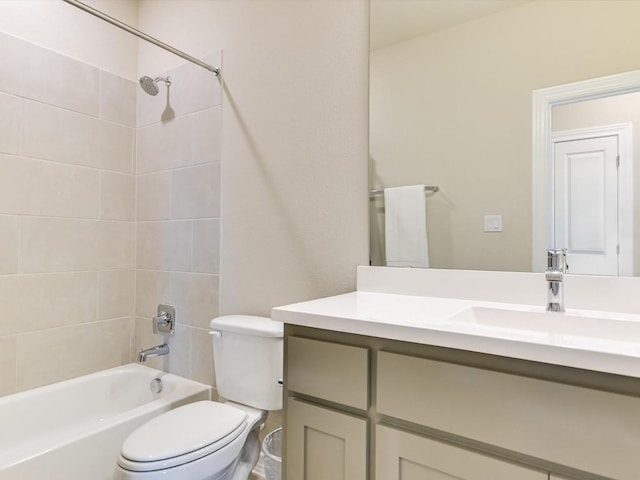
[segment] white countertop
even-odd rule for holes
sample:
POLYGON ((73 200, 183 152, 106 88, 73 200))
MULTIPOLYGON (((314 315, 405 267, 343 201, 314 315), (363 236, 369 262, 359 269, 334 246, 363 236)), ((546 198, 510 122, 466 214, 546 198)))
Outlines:
POLYGON ((608 313, 568 309, 566 314, 544 312, 543 307, 461 299, 365 292, 361 291, 275 308, 272 312, 272 319, 289 324, 463 350, 640 378, 640 315, 625 313, 608 313), (490 320, 490 324, 485 324, 469 316, 473 308, 490 320), (514 318, 518 321, 510 325, 510 318, 514 318))

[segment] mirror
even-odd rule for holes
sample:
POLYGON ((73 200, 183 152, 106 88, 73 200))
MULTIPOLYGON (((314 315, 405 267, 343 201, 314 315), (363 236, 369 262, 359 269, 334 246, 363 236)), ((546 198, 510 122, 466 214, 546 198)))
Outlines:
MULTIPOLYGON (((536 232, 536 214, 559 231, 565 227, 553 223, 553 188, 535 181, 537 166, 532 162, 534 105, 533 96, 537 92, 640 69, 640 33, 633 23, 640 17, 640 2, 559 0, 505 1, 371 0, 370 145, 370 189, 415 185, 439 186, 439 191, 425 193, 429 267, 442 268, 520 271, 543 270, 539 260, 545 249, 567 240, 536 232), (544 196, 542 214, 535 199, 544 196)), ((605 113, 586 123, 582 112, 605 107, 604 102, 593 99, 614 94, 603 92, 591 98, 576 96, 549 102, 549 129, 566 132, 630 123, 632 132, 640 133, 640 128, 629 115, 605 113), (577 101, 593 101, 579 106, 577 101)), ((372 265, 385 265, 385 195, 370 198, 370 256, 372 265)), ((640 193, 634 191, 640 166, 619 179, 627 182, 627 227, 621 227, 633 240, 640 193)), ((639 269, 632 242, 626 241, 618 273, 632 275, 639 269)), ((588 206, 589 216, 609 225, 614 209, 606 213, 588 206)), ((632 96, 610 100, 629 113, 632 96)), ((591 222, 583 230, 594 240, 591 222)), ((630 93, 635 88, 616 90, 615 94, 630 93)), ((590 183, 582 192, 593 191, 590 183)), ((602 273, 587 269, 581 273, 602 273)))

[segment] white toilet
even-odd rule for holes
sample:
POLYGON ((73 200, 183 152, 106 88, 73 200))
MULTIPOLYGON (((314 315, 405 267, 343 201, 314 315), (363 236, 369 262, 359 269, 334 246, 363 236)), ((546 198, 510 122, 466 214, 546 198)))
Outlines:
POLYGON ((220 396, 228 400, 224 403, 209 401, 196 402, 175 409, 153 418, 130 434, 124 442, 117 462, 119 478, 123 480, 247 480, 258 459, 260 451, 258 432, 266 417, 266 410, 278 410, 282 408, 282 391, 279 382, 282 377, 283 349, 283 325, 263 317, 232 315, 211 320, 217 390, 220 396))

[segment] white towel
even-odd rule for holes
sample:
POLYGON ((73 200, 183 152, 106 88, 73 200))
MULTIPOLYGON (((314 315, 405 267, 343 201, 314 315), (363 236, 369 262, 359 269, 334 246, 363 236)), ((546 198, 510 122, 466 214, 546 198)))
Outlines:
POLYGON ((428 248, 426 226, 425 201, 425 194, 424 185, 409 186, 384 189, 385 213, 386 266, 421 267, 429 267, 428 248))

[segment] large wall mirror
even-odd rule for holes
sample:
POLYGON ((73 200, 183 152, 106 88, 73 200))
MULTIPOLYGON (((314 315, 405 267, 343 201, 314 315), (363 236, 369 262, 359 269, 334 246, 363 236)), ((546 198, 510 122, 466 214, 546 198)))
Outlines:
MULTIPOLYGON (((415 185, 438 186, 438 192, 424 192, 424 209, 429 267, 513 271, 542 271, 544 249, 551 247, 568 248, 575 256, 571 273, 618 275, 637 275, 640 271, 639 241, 640 163, 633 160, 640 155, 640 86, 632 72, 640 70, 640 1, 593 0, 519 0, 497 1, 473 0, 371 0, 370 147, 370 186, 372 190, 415 185), (535 114, 537 92, 574 92, 547 102, 548 112, 535 114), (536 128, 549 128, 544 158, 534 159, 536 128), (576 94, 583 85, 601 85, 591 94, 576 94), (616 83, 621 73, 625 80, 623 88, 616 83), (544 182, 534 177, 545 171, 544 182), (547 162, 543 169, 534 162, 547 162), (543 119, 535 126, 534 118, 543 119)), ((372 265, 387 265, 386 217, 390 210, 385 193, 370 197, 370 256, 372 265)), ((394 233, 402 237, 402 228, 394 233)))

